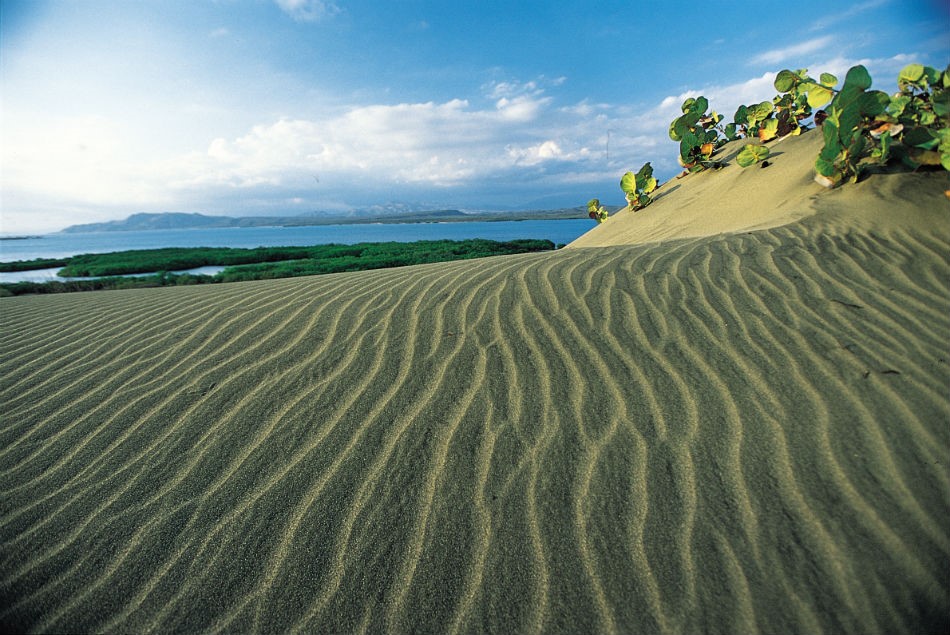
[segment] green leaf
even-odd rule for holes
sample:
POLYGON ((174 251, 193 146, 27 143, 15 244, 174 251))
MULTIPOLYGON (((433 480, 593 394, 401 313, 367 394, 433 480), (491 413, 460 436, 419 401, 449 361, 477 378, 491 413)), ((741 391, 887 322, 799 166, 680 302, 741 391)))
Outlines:
POLYGON ((890 146, 892 138, 889 132, 884 132, 879 139, 880 144, 879 159, 882 163, 888 162, 890 146))
POLYGON ((918 83, 924 76, 924 66, 916 63, 905 66, 900 72, 898 76, 898 85, 902 87, 906 84, 911 83, 918 83))
POLYGON ((950 116, 950 90, 941 90, 934 90, 932 94, 933 112, 940 117, 946 117, 950 116))
POLYGON ((740 105, 737 110, 734 116, 734 122, 740 125, 744 125, 748 123, 748 113, 749 115, 748 107, 744 105, 740 105))
POLYGON ((859 160, 867 144, 866 138, 862 135, 859 134, 854 136, 851 143, 848 148, 848 154, 851 161, 855 163, 859 160))
POLYGON ((672 122, 669 133, 672 140, 677 141, 681 140, 686 133, 696 126, 700 118, 700 114, 694 112, 690 112, 681 116, 672 122))
POLYGON ((736 123, 730 123, 725 126, 724 133, 727 139, 731 141, 737 138, 737 127, 736 123))
POLYGON ((887 107, 887 111, 891 116, 898 117, 903 113, 905 109, 911 102, 911 98, 909 95, 897 94, 890 99, 890 103, 887 107))
POLYGON ((937 148, 940 142, 940 138, 939 133, 929 128, 922 126, 905 129, 902 136, 902 141, 905 145, 930 150, 937 148))
POLYGON ((699 96, 701 97, 696 98, 691 107, 689 111, 701 115, 707 111, 708 107, 708 100, 703 96, 699 96))
POLYGON ((838 131, 839 137, 844 145, 848 145, 852 136, 856 133, 861 119, 861 113, 860 104, 853 102, 839 112, 837 117, 838 121, 838 131))
POLYGON ((759 139, 763 141, 767 141, 777 137, 779 121, 773 118, 765 121, 760 125, 758 133, 759 139))
POLYGON ((620 183, 620 187, 623 192, 627 194, 632 194, 636 192, 636 177, 633 172, 629 171, 622 176, 620 183))
POLYGON ((929 66, 924 66, 924 75, 927 80, 927 84, 932 87, 937 86, 941 83, 941 72, 929 66))
POLYGON ((833 94, 832 90, 823 86, 815 84, 812 84, 807 91, 807 103, 812 108, 819 108, 831 101, 833 94))
POLYGON ((653 170, 651 163, 647 162, 639 170, 636 175, 638 183, 652 176, 653 170))
POLYGON ((594 212, 600 207, 600 203, 599 199, 595 198, 588 201, 587 206, 589 212, 594 212))
POLYGON ((740 166, 744 168, 767 158, 770 153, 770 149, 764 145, 746 144, 736 157, 736 161, 740 166))
POLYGON ((679 117, 671 122, 668 133, 671 140, 676 141, 680 141, 682 137, 681 127, 679 123, 682 117, 679 117))
POLYGON ((831 178, 835 175, 836 169, 833 161, 829 161, 820 157, 816 160, 815 167, 816 171, 823 176, 831 178))
POLYGON ((861 111, 864 116, 873 117, 884 112, 891 102, 891 97, 882 91, 875 90, 866 92, 861 99, 861 111))
POLYGON ((829 118, 823 123, 822 128, 824 139, 824 145, 821 151, 821 155, 827 159, 832 160, 839 154, 842 149, 837 126, 829 118))
POLYGON ((750 121, 760 122, 767 118, 772 112, 774 108, 773 103, 766 101, 761 102, 761 103, 753 105, 748 108, 748 113, 750 117, 750 121))
POLYGON ((846 87, 852 86, 861 89, 865 90, 871 87, 872 81, 867 69, 862 65, 856 65, 847 72, 844 85, 846 87))
POLYGON ((838 80, 836 76, 832 74, 828 73, 822 73, 820 76, 820 81, 821 85, 829 88, 833 88, 837 84, 838 80))
POLYGON ((635 176, 635 187, 637 192, 643 192, 648 193, 657 187, 657 180, 652 176, 653 170, 651 163, 647 161, 641 168, 635 176))
POLYGON ((950 128, 944 128, 939 131, 940 141, 938 148, 940 155, 942 167, 950 172, 950 128))
POLYGON ((638 202, 639 206, 644 207, 649 204, 653 200, 646 194, 641 194, 638 198, 638 202))
POLYGON ((774 86, 777 91, 783 93, 790 91, 800 80, 799 76, 791 71, 786 69, 781 71, 778 73, 774 82, 774 86))

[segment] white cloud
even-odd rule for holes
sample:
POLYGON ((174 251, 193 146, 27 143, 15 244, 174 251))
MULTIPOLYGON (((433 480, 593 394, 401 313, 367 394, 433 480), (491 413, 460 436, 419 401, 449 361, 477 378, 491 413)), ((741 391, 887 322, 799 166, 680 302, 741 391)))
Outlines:
POLYGON ((340 7, 333 2, 329 2, 322 0, 273 0, 278 7, 296 21, 301 22, 315 22, 325 18, 333 16, 341 12, 340 7))
POLYGON ((440 104, 434 102, 356 107, 336 117, 323 120, 283 119, 273 123, 256 126, 238 139, 213 139, 204 155, 193 154, 179 164, 187 167, 175 186, 190 187, 213 184, 244 188, 265 184, 280 185, 296 180, 302 174, 334 174, 353 179, 357 177, 447 186, 508 168, 522 161, 532 165, 561 157, 562 151, 556 140, 548 139, 526 144, 524 151, 509 152, 511 138, 534 137, 522 127, 537 118, 547 103, 547 99, 522 97, 501 98, 493 109, 472 109, 468 101, 457 99, 440 104))
POLYGON ((507 146, 506 151, 507 155, 518 165, 533 166, 546 161, 568 158, 555 140, 547 140, 542 143, 525 147, 507 146))
POLYGON ((824 36, 815 38, 785 48, 769 50, 754 57, 753 61, 757 63, 774 65, 786 62, 799 60, 804 56, 811 54, 826 48, 833 42, 832 36, 824 36))

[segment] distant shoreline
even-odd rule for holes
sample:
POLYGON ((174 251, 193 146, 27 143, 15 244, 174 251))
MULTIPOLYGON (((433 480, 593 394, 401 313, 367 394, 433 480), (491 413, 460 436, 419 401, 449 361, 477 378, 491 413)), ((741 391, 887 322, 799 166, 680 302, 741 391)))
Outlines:
POLYGON ((563 209, 512 212, 464 212, 457 210, 435 210, 426 212, 341 216, 300 216, 268 217, 256 216, 242 217, 214 216, 197 213, 148 213, 134 214, 123 220, 73 225, 54 233, 93 233, 117 231, 137 231, 183 229, 218 229, 252 227, 295 227, 341 225, 391 224, 426 224, 472 222, 510 222, 538 220, 586 219, 588 214, 581 208, 567 208, 563 209))

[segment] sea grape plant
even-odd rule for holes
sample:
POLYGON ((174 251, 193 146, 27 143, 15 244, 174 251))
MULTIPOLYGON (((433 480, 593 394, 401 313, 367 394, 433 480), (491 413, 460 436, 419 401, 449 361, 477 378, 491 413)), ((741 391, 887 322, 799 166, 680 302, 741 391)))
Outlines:
POLYGON ((941 165, 950 171, 950 67, 943 72, 918 64, 911 64, 902 69, 898 77, 899 92, 893 95, 885 113, 876 119, 882 124, 871 131, 871 135, 877 137, 888 131, 892 137, 899 138, 904 147, 900 158, 910 166, 915 168, 921 165, 941 165))
POLYGON ((778 126, 777 134, 781 137, 790 134, 799 134, 802 129, 802 122, 812 115, 813 109, 822 107, 832 100, 835 93, 834 88, 838 81, 837 77, 828 73, 822 73, 817 81, 807 75, 807 69, 800 69, 796 71, 785 69, 778 73, 773 85, 779 93, 773 100, 777 112, 778 126))
MULTIPOLYGON (((816 182, 830 188, 846 180, 856 182, 868 167, 898 159, 913 169, 929 166, 941 166, 950 172, 950 65, 943 71, 918 64, 909 64, 898 75, 899 91, 892 96, 871 88, 872 80, 865 66, 857 65, 848 70, 841 90, 835 90, 839 78, 823 72, 817 81, 809 77, 806 69, 779 71, 774 82, 778 94, 772 100, 738 108, 732 123, 721 128, 722 116, 715 112, 708 113, 708 100, 702 96, 685 100, 681 108, 683 114, 670 124, 669 137, 680 144, 679 161, 690 173, 722 164, 711 159, 713 152, 727 141, 756 137, 762 142, 802 132, 809 117, 821 128, 824 144, 815 162, 816 182)), ((649 161, 636 173, 626 172, 620 182, 632 210, 640 209, 653 201, 649 195, 657 186, 649 161)), ((743 168, 764 161, 770 154, 765 145, 749 143, 736 155, 736 162, 743 168)), ((596 198, 587 204, 590 217, 601 223, 609 214, 596 198)))
POLYGON ((588 216, 599 224, 605 221, 608 216, 608 210, 600 203, 599 199, 595 198, 587 202, 588 216))
POLYGON ((899 92, 892 96, 880 91, 871 91, 871 78, 864 66, 859 65, 849 69, 843 88, 834 97, 821 124, 825 143, 816 162, 816 181, 829 188, 847 180, 855 183, 869 165, 886 163, 892 158, 898 158, 911 168, 939 165, 950 171, 950 67, 944 72, 917 64, 910 64, 898 76, 899 92))
POLYGON ((747 106, 742 104, 737 110, 733 122, 725 126, 724 133, 729 140, 745 137, 757 137, 762 141, 768 141, 778 137, 800 134, 805 128, 805 121, 812 115, 813 109, 823 106, 832 99, 837 79, 834 75, 822 73, 819 80, 815 80, 807 75, 807 69, 800 69, 796 71, 785 69, 778 73, 773 84, 778 93, 772 100, 747 106))
POLYGON ((711 167, 718 167, 718 163, 710 160, 715 149, 725 143, 726 139, 720 136, 718 125, 723 117, 715 111, 708 113, 708 101, 703 95, 696 98, 689 98, 684 101, 681 107, 683 114, 672 122, 669 129, 669 138, 680 143, 679 163, 692 173, 711 167))
MULTIPOLYGON (((727 140, 734 140, 739 138, 758 137, 763 140, 762 136, 768 136, 760 131, 773 112, 774 108, 772 102, 764 101, 758 104, 748 105, 740 105, 735 114, 733 122, 725 126, 724 132, 727 140)), ((777 128, 777 123, 773 128, 777 128)))
MULTIPOLYGON (((847 179, 855 183, 865 167, 861 162, 868 150, 869 137, 866 133, 869 123, 885 111, 891 100, 883 91, 870 91, 872 80, 865 67, 858 65, 848 70, 842 89, 835 96, 828 108, 827 115, 822 124, 824 145, 816 161, 816 181, 829 188, 847 179)), ((881 142, 885 148, 889 145, 890 133, 884 132, 886 138, 881 142)), ((886 153, 880 159, 886 161, 886 153)))
POLYGON ((621 179, 620 186, 624 192, 628 203, 631 209, 635 211, 643 208, 653 202, 649 194, 657 188, 657 180, 653 176, 653 169, 650 162, 646 162, 635 175, 632 171, 626 172, 621 179))

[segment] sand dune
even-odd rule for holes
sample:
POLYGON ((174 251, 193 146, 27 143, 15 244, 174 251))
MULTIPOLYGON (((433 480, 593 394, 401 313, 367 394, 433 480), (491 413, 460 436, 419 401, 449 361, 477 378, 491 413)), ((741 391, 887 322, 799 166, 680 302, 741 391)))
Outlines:
MULTIPOLYGON (((752 232, 666 240, 631 233, 614 246, 592 234, 559 252, 278 281, 0 299, 0 587, 3 625, 33 631, 567 633, 593 632, 902 633, 946 630, 950 613, 950 425, 950 213, 919 202, 897 220, 878 209, 858 218, 846 204, 802 209, 798 222, 752 232)), ((850 201, 872 188, 878 204, 896 204, 907 182, 928 202, 944 176, 897 175, 817 197, 850 201)), ((595 231, 604 238, 663 209, 660 201, 640 214, 622 213, 595 231)))

